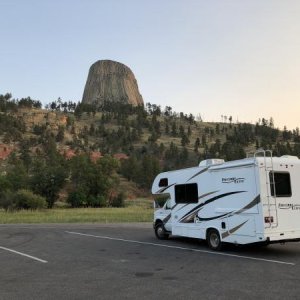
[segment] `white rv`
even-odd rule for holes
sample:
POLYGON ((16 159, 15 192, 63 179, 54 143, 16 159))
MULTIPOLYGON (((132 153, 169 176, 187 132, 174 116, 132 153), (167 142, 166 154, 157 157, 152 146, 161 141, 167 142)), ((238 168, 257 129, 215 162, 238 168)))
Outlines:
POLYGON ((152 194, 157 195, 168 194, 169 198, 163 207, 154 212, 154 228, 156 236, 161 240, 171 235, 205 239, 211 249, 220 250, 223 242, 238 244, 263 243, 267 244, 281 242, 300 241, 300 160, 294 156, 272 157, 271 151, 266 150, 256 154, 250 158, 228 162, 218 159, 212 159, 203 161, 196 167, 161 173, 155 179, 152 186, 152 194))

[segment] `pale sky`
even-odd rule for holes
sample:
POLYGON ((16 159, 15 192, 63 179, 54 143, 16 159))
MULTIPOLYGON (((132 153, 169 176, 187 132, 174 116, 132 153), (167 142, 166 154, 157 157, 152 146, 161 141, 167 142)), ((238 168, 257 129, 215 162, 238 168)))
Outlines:
POLYGON ((0 0, 0 95, 9 92, 16 98, 29 96, 46 104, 60 97, 64 100, 81 101, 84 88, 90 65, 98 60, 107 59, 116 60, 130 67, 135 75, 145 103, 150 102, 164 107, 168 105, 178 112, 200 114, 205 121, 221 121, 221 115, 232 116, 234 121, 255 123, 259 118, 274 119, 276 127, 294 129, 300 126, 300 1, 296 0, 214 0, 79 0, 0 0))

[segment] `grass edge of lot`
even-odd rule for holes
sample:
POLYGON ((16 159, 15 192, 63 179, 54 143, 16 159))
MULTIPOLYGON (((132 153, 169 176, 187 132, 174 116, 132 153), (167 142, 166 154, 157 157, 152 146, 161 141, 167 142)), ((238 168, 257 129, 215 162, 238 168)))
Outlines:
POLYGON ((11 212, 5 212, 4 210, 0 210, 0 224, 18 224, 22 223, 26 224, 51 223, 118 223, 141 222, 152 222, 153 218, 153 214, 152 201, 143 199, 141 200, 130 201, 130 203, 126 203, 126 206, 122 208, 111 208, 113 207, 105 208, 58 208, 39 210, 34 211, 30 210, 22 210, 11 212))

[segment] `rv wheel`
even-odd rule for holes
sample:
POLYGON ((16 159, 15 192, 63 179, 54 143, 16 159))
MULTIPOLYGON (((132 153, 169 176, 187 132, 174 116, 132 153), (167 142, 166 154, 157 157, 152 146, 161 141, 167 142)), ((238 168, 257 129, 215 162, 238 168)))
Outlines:
POLYGON ((217 251, 221 250, 222 246, 222 242, 221 241, 220 236, 217 230, 213 229, 210 229, 207 234, 207 242, 210 249, 217 251))
POLYGON ((170 236, 169 235, 166 231, 164 227, 163 223, 158 223, 155 227, 155 234, 158 239, 166 239, 170 236))

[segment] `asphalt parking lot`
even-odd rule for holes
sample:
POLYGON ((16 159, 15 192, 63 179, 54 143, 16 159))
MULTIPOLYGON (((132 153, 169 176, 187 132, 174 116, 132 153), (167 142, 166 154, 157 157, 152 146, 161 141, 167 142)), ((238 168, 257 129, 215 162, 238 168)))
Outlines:
POLYGON ((173 238, 166 241, 160 241, 155 238, 151 224, 77 225, 0 225, 0 299, 233 299, 287 299, 291 298, 299 299, 300 285, 300 243, 292 243, 284 245, 271 245, 267 247, 228 247, 222 252, 211 252, 205 243, 197 240, 173 238))

